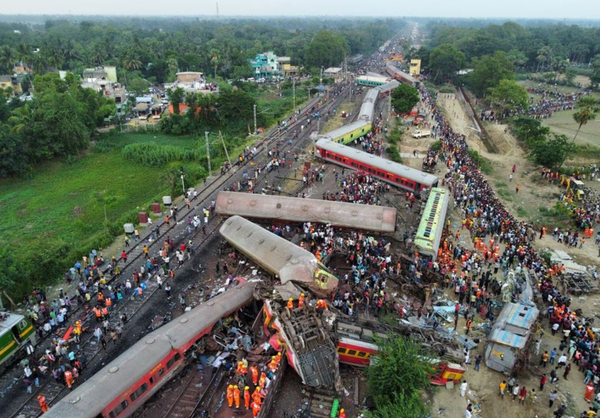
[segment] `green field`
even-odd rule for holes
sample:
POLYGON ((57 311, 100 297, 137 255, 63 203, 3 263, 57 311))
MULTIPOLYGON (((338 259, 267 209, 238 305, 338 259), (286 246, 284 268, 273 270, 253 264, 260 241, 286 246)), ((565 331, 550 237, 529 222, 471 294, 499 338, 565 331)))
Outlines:
MULTIPOLYGON (((573 114, 575 110, 556 112, 551 118, 543 120, 543 125, 549 127, 551 131, 559 134, 563 134, 570 138, 574 137, 578 127, 578 124, 573 119, 573 114)), ((600 118, 597 118, 596 120, 589 122, 581 127, 581 129, 576 139, 576 144, 583 145, 587 145, 600 146, 600 118)))
MULTIPOLYGON (((137 222, 137 211, 147 211, 152 202, 161 202, 161 197, 171 192, 172 180, 167 174, 175 165, 177 170, 181 164, 176 162, 164 167, 148 167, 127 161, 121 154, 122 146, 136 142, 154 142, 167 145, 176 145, 187 148, 198 145, 195 139, 166 137, 159 134, 122 134, 101 142, 104 148, 112 150, 103 152, 90 152, 71 162, 56 161, 40 165, 32 179, 0 179, 0 206, 3 218, 0 228, 0 246, 11 251, 18 262, 27 263, 24 268, 33 275, 36 282, 48 281, 47 277, 35 277, 34 273, 39 273, 39 266, 31 266, 37 260, 52 271, 56 265, 79 258, 93 247, 97 248, 110 243, 114 235, 122 232, 122 223, 137 222)), ((198 163, 185 163, 186 170, 199 169, 198 163)))

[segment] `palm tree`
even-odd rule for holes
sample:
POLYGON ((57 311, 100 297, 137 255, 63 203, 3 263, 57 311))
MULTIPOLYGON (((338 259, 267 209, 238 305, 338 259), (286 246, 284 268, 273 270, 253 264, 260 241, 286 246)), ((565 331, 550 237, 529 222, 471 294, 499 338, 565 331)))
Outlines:
POLYGON ((572 142, 574 142, 582 126, 595 119, 600 108, 597 105, 598 101, 596 98, 589 96, 585 96, 577 100, 576 107, 577 111, 573 114, 573 118, 579 125, 575 135, 572 142))
POLYGON ((26 128, 31 125, 33 112, 27 102, 24 106, 16 108, 12 113, 12 116, 9 117, 8 121, 11 125, 11 132, 19 134, 26 128))
POLYGON ((7 73, 12 73, 12 69, 14 64, 17 60, 16 54, 14 50, 8 45, 2 45, 0 48, 0 64, 7 73))
POLYGON ((551 60, 552 54, 550 47, 546 46, 542 46, 538 51, 538 57, 537 55, 536 59, 538 62, 538 67, 537 72, 539 72, 542 65, 545 64, 551 60))
POLYGON ((24 43, 20 43, 17 48, 16 55, 18 59, 24 66, 28 66, 31 56, 32 49, 31 48, 28 44, 24 43))
POLYGON ((125 69, 129 71, 133 70, 133 71, 141 69, 143 65, 142 63, 136 55, 130 52, 128 53, 127 53, 123 59, 122 64, 124 68, 125 69))

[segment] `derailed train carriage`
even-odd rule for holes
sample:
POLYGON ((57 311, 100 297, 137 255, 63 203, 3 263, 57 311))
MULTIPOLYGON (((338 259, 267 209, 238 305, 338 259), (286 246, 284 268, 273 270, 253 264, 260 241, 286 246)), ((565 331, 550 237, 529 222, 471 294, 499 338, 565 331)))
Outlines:
POLYGON ((391 233, 395 231, 397 213, 397 209, 383 206, 364 205, 342 202, 268 195, 250 194, 245 193, 221 191, 218 195, 216 201, 216 212, 222 216, 233 216, 237 215, 248 218, 282 222, 312 222, 329 224, 335 227, 348 228, 384 233, 391 233))
POLYGON ((319 139, 315 145, 317 157, 329 162, 352 169, 361 170, 366 172, 374 177, 400 188, 414 193, 418 195, 425 189, 430 189, 438 185, 439 179, 435 175, 418 170, 392 161, 360 150, 330 141, 326 139, 319 139))
POLYGON ((121 418, 130 416, 165 384, 182 369, 198 342, 210 333, 219 321, 251 303, 254 299, 255 283, 237 279, 237 284, 224 293, 213 298, 145 336, 138 342, 54 405, 44 414, 44 418, 121 418))

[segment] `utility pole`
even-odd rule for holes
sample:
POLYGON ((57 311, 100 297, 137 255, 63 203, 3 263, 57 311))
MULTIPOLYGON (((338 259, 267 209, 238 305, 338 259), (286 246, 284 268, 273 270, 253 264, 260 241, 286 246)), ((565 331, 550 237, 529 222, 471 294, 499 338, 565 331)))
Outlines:
POLYGON ((207 153, 206 158, 207 156, 208 170, 209 178, 211 175, 211 163, 210 158, 209 139, 209 133, 211 132, 205 131, 206 152, 207 153))
POLYGON ((255 104, 253 105, 254 121, 254 135, 256 135, 257 131, 257 114, 256 109, 257 111, 257 105, 255 104))
POLYGON ((219 135, 221 139, 223 145, 227 158, 228 161, 231 168, 231 163, 227 148, 226 147, 223 136, 222 135, 221 131, 219 131, 219 135))
POLYGON ((183 165, 180 169, 181 178, 182 184, 183 193, 185 196, 186 189, 185 191, 184 177, 185 177, 183 165))
POLYGON ((295 114, 296 102, 296 95, 295 82, 295 78, 293 81, 293 110, 295 114))

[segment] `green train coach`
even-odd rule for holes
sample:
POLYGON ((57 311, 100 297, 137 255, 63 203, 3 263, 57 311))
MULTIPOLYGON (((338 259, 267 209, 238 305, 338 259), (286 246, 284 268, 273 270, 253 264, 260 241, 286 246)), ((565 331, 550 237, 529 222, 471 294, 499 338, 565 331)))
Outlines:
POLYGON ((36 341, 36 335, 34 327, 30 320, 24 316, 19 314, 7 312, 2 312, 0 315, 0 367, 10 360, 16 355, 29 343, 35 345, 36 341))

